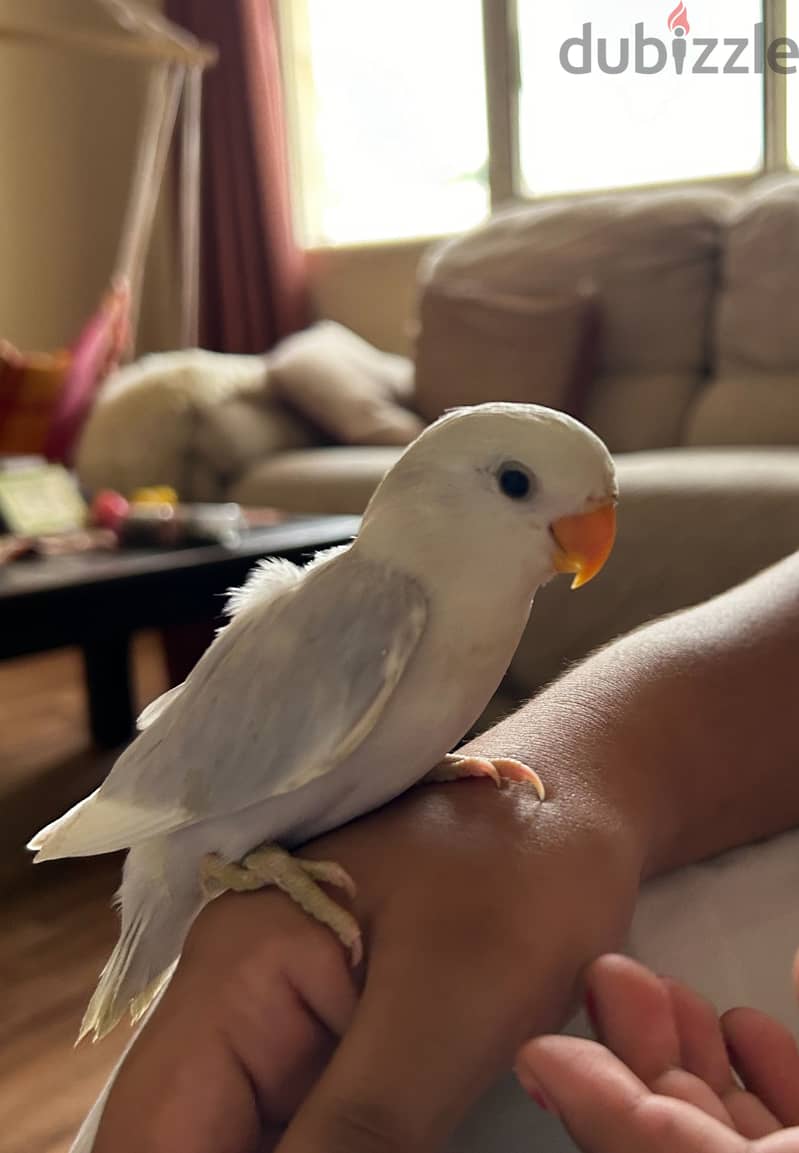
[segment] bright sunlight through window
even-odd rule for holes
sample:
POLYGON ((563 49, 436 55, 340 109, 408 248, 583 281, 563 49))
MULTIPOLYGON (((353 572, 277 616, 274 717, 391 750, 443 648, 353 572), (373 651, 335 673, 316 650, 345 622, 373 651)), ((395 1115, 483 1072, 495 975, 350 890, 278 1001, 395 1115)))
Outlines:
POLYGON ((762 164, 763 108, 763 78, 754 68, 754 27, 763 17, 759 0, 686 0, 681 17, 672 16, 679 1, 616 0, 601 5, 592 0, 562 0, 545 5, 536 0, 519 0, 522 91, 520 103, 520 162, 527 191, 537 195, 670 182, 753 172, 762 164), (719 74, 693 74, 693 64, 701 50, 694 45, 693 37, 747 37, 752 43, 739 65, 749 64, 747 74, 725 75, 722 70, 730 53, 720 45, 708 66, 719 65, 719 74), (663 42, 662 51, 653 43, 638 48, 638 65, 652 70, 648 75, 636 70, 636 24, 644 23, 644 36, 663 42), (561 63, 561 45, 571 39, 568 55, 569 71, 561 63), (683 74, 677 75, 674 53, 684 52, 683 74), (677 34, 675 20, 689 24, 690 36, 677 34))
POLYGON ((470 227, 489 213, 488 158, 481 3, 475 0, 323 0, 287 0, 282 9, 295 168, 302 201, 302 223, 305 243, 352 243, 440 234, 470 227))

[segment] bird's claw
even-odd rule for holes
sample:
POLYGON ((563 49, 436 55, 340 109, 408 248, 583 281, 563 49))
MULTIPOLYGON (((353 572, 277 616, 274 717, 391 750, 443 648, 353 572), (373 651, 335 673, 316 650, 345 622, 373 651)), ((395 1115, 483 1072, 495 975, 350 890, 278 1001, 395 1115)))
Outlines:
POLYGON ((508 781, 531 784, 542 802, 546 799, 545 786, 536 772, 524 763, 513 758, 486 758, 475 756, 460 756, 456 754, 451 754, 446 757, 425 777, 425 781, 431 783, 449 782, 469 778, 490 778, 499 789, 508 781))
POLYGON ((514 758, 494 758, 491 762, 500 774, 503 780, 529 784, 533 786, 541 802, 546 799, 546 789, 538 773, 529 766, 514 758))
POLYGON ((336 862, 293 858, 296 863, 301 866, 304 873, 318 884, 325 884, 343 890, 350 900, 354 900, 357 894, 357 888, 355 882, 346 870, 336 862))

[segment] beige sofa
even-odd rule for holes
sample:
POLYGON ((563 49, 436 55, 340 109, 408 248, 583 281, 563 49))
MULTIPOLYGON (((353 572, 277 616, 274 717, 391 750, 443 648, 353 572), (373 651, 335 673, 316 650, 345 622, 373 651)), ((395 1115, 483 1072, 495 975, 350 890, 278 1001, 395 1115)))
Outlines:
MULTIPOLYGON (((508 681, 510 696, 517 699, 549 678, 566 661, 640 621, 714 593, 799 546, 799 179, 782 178, 734 195, 711 191, 613 195, 510 210, 470 233, 434 247, 419 269, 418 375, 431 361, 432 298, 467 291, 472 314, 508 319, 508 307, 530 314, 512 317, 494 351, 490 324, 479 328, 475 357, 490 367, 493 353, 512 371, 530 374, 515 385, 529 390, 529 400, 550 402, 553 377, 573 340, 568 300, 588 301, 597 338, 587 380, 569 405, 603 436, 617 458, 621 491, 619 543, 606 576, 573 598, 559 582, 545 591, 541 599, 561 612, 536 611, 535 644, 523 644, 508 681), (509 331, 524 335, 524 355, 507 361, 509 331)), ((89 488, 171 482, 189 499, 231 499, 303 512, 359 512, 415 425, 364 418, 363 392, 352 402, 358 421, 332 421, 341 441, 354 429, 376 430, 370 444, 335 443, 299 413, 284 370, 290 355, 280 349, 266 357, 221 357, 199 351, 149 358, 125 370, 105 388, 87 426, 78 455, 79 474, 89 488)), ((313 371, 330 372, 330 381, 299 379, 303 402, 340 398, 354 376, 372 379, 383 403, 413 407, 412 364, 383 354, 329 323, 293 339, 292 349, 320 349, 313 371)), ((460 400, 467 363, 450 376, 438 342, 424 383, 425 416, 460 400)), ((475 339, 474 325, 459 328, 450 309, 434 340, 475 339)), ((486 369, 486 398, 501 398, 508 382, 486 369)))

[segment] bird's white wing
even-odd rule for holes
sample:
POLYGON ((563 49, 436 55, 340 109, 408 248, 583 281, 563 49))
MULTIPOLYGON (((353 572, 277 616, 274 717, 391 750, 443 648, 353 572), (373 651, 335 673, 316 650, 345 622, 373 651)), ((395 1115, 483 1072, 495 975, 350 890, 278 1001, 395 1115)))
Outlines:
POLYGON ((226 815, 301 787, 340 764, 369 734, 399 681, 423 633, 428 605, 422 588, 409 574, 351 556, 320 566, 264 606, 248 603, 219 635, 175 697, 120 758, 99 793, 61 821, 42 846, 41 857, 108 852, 213 816, 226 815))
MULTIPOLYGON (((331 558, 343 550, 336 548, 319 554, 306 570, 285 559, 267 558, 256 564, 241 587, 229 590, 225 610, 230 617, 257 604, 262 606, 290 587, 299 582, 309 569, 331 558)), ((136 728, 141 732, 148 728, 183 694, 185 683, 181 683, 164 693, 148 705, 138 718, 136 728)))
POLYGON ((140 733, 151 726, 182 693, 185 685, 181 683, 165 692, 146 706, 136 721, 136 728, 140 733))

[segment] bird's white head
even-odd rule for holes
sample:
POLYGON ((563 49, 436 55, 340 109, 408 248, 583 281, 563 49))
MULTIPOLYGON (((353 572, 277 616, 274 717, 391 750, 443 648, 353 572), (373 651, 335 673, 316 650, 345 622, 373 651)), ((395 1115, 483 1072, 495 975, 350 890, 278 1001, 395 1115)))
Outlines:
POLYGON ((390 549, 425 554, 439 564, 442 550, 456 563, 493 555, 502 557, 503 566, 518 566, 536 586, 560 571, 574 573, 573 588, 586 583, 600 571, 612 550, 615 534, 615 506, 618 494, 614 465, 607 448, 597 436, 575 419, 539 406, 495 403, 454 410, 430 426, 411 444, 377 489, 365 514, 361 536, 385 553, 390 549))

